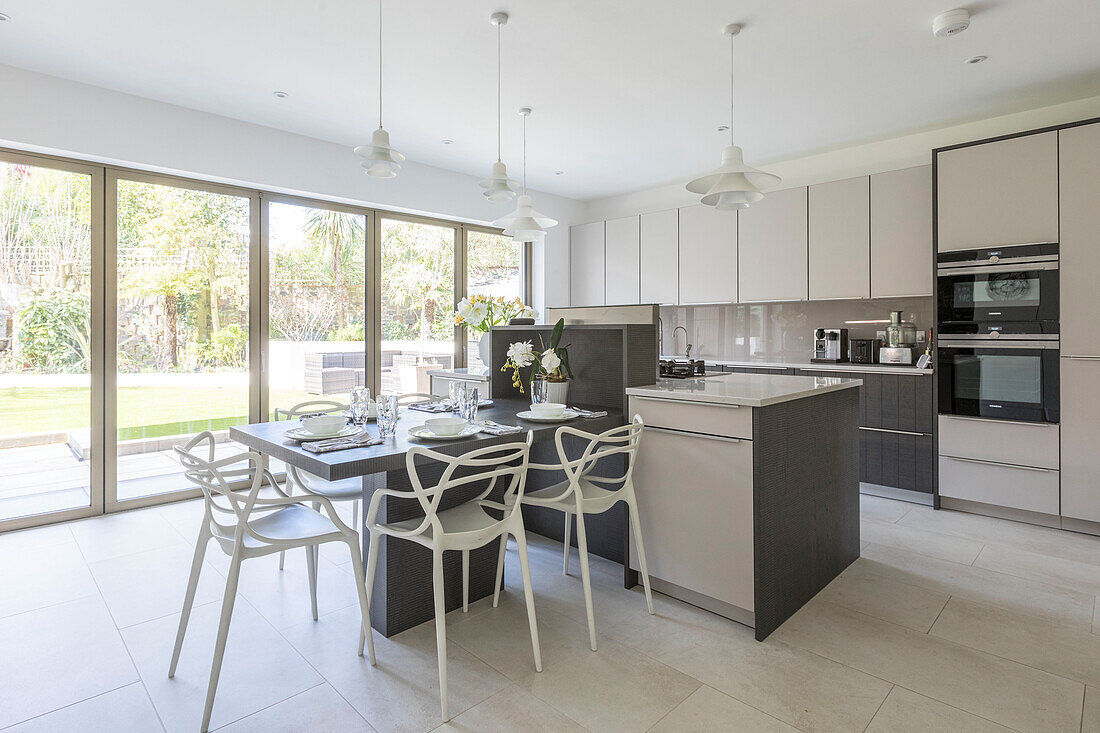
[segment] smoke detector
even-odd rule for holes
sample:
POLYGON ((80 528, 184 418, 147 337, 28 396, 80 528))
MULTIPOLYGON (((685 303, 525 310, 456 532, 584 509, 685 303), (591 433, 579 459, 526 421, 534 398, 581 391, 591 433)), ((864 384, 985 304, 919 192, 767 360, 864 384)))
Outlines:
POLYGON ((933 19, 932 26, 932 31, 935 37, 943 38, 956 35, 966 30, 970 24, 970 12, 964 8, 958 8, 941 13, 933 19))

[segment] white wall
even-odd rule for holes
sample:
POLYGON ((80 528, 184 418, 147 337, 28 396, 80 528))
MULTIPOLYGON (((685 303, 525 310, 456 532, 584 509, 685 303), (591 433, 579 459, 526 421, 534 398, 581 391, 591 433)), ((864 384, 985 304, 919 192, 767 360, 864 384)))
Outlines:
MULTIPOLYGON (((506 214, 510 207, 485 200, 475 177, 407 161, 396 179, 376 180, 362 174, 357 157, 346 146, 0 64, 0 146, 272 190, 484 224, 506 214)), ((584 214, 583 202, 533 191, 536 209, 560 221, 534 253, 535 306, 544 313, 547 305, 566 305, 569 297, 568 228, 584 214)), ((364 120, 364 141, 372 130, 370 121, 364 120)), ((393 130, 396 145, 400 146, 399 131, 393 130)))
MULTIPOLYGON (((931 149, 939 147, 1096 117, 1100 117, 1100 96, 1057 105, 903 136, 803 157, 768 162, 748 159, 751 164, 780 176, 783 180, 780 188, 791 188, 927 164, 931 163, 931 149)), ((620 195, 590 200, 582 222, 591 222, 697 204, 699 197, 684 190, 687 179, 675 183, 620 195)), ((719 165, 721 150, 715 147, 713 167, 719 165)), ((747 152, 751 155, 751 141, 744 141, 749 147, 747 152)))

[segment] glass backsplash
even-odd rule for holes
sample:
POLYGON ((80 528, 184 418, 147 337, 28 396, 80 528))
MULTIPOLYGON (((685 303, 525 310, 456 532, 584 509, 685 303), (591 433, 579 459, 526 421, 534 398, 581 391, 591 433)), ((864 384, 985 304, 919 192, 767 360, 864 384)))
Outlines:
POLYGON ((918 332, 926 337, 932 325, 933 300, 931 296, 861 300, 810 301, 754 304, 731 304, 661 307, 662 333, 661 355, 683 355, 686 342, 693 345, 692 356, 712 360, 781 362, 807 362, 813 354, 813 331, 817 328, 848 328, 850 338, 875 338, 877 333, 885 330, 885 324, 852 324, 845 321, 888 320, 890 311, 902 310, 902 318, 915 324, 918 332), (676 331, 676 326, 683 326, 689 334, 685 342, 683 330, 676 331))

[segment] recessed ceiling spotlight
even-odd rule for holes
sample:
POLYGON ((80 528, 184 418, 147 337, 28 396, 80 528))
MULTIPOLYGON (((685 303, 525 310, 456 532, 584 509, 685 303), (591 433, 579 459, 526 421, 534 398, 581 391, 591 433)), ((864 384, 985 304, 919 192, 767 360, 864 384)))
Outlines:
POLYGON ((4 13, 0 13, 0 22, 6 21, 10 20, 10 16, 4 13))
POLYGON ((956 35, 966 30, 970 24, 970 12, 964 8, 957 8, 940 14, 935 17, 932 22, 932 31, 935 37, 948 37, 956 35))
POLYGON ((449 145, 453 144, 454 141, 451 139, 444 139, 441 141, 443 145, 449 145))
POLYGON ((965 64, 970 65, 979 64, 986 61, 989 58, 985 55, 976 55, 965 60, 965 64))
POLYGON ((728 132, 730 128, 726 125, 721 125, 717 127, 717 132, 722 133, 728 132))
POLYGON ((286 99, 289 95, 287 92, 278 90, 273 92, 274 97, 281 99, 286 99))
POLYGON ((554 175, 559 176, 564 174, 564 171, 562 170, 556 170, 555 172, 554 170, 554 175))

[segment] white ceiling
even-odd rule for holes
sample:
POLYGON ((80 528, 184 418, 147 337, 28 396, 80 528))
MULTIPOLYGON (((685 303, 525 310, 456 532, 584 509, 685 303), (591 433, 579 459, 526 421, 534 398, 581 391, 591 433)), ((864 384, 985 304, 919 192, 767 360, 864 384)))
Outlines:
MULTIPOLYGON (((761 163, 967 120, 982 118, 1100 94, 1100 3, 1096 0, 973 0, 971 29, 956 38, 936 39, 930 33, 931 17, 953 6, 951 0, 390 0, 386 5, 386 123, 394 145, 413 161, 484 176, 495 157, 495 32, 487 17, 500 8, 512 14, 505 31, 505 160, 514 178, 521 173, 519 105, 535 108, 528 124, 529 183, 534 188, 584 200, 634 190, 692 176, 717 165, 726 137, 715 130, 728 115, 728 42, 719 32, 728 21, 746 24, 738 42, 737 136, 749 162, 761 163), (978 53, 990 56, 986 63, 967 67, 962 61, 978 53)), ((0 24, 0 62, 353 146, 368 140, 377 116, 376 1, 366 0, 196 0, 169 3, 146 0, 0 0, 11 21, 0 24), (290 92, 284 101, 272 97, 275 89, 290 92)))

